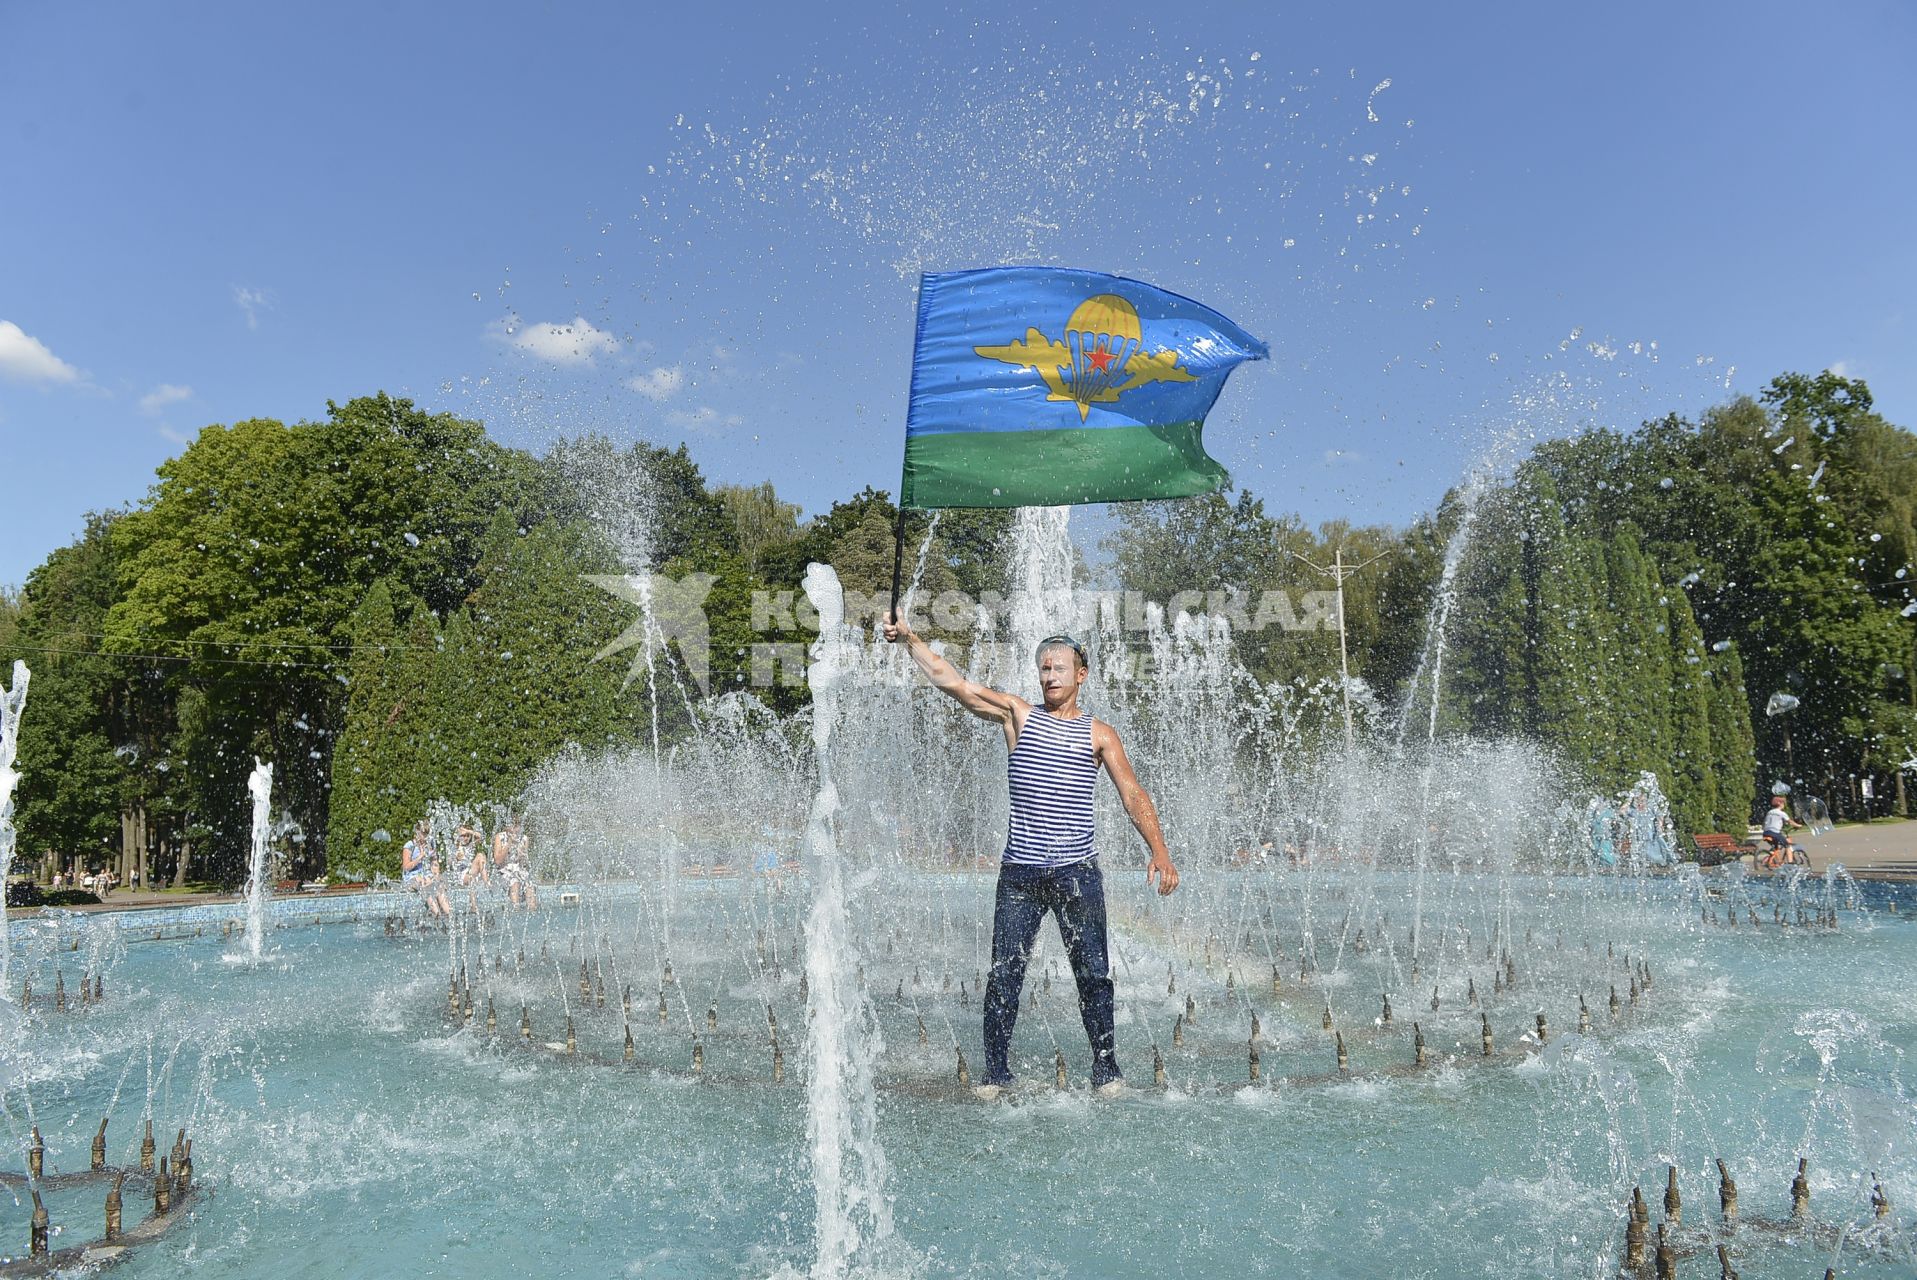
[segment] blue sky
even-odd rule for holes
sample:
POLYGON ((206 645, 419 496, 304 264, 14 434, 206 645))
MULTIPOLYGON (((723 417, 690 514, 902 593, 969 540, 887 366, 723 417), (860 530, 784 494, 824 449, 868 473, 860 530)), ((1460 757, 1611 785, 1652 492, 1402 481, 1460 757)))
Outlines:
POLYGON ((500 440, 533 448, 583 429, 689 445, 711 479, 773 483, 812 512, 866 484, 897 487, 917 271, 1043 260, 1137 276, 1211 304, 1272 344, 1272 361, 1236 374, 1207 428, 1211 449, 1246 487, 1311 520, 1409 521, 1495 444, 1702 408, 1789 371, 1833 367, 1866 379, 1890 419, 1917 427, 1913 326, 1917 11, 1902 3, 1521 5, 900 7, 804 6, 0 3, 0 583, 18 583, 93 510, 139 500, 158 465, 208 422, 321 416, 326 401, 384 389, 483 420, 500 440))

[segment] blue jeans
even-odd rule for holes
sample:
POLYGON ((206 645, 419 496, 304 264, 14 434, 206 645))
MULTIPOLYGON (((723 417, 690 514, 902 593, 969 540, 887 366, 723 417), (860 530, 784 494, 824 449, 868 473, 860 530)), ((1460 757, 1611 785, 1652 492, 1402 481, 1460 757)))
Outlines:
POLYGON ((1093 1053, 1092 1082, 1095 1088, 1121 1076, 1115 1057, 1114 988, 1109 969, 1106 910, 1101 872, 1095 859, 1060 868, 1003 865, 998 879, 993 929, 992 958, 984 999, 985 1084, 1006 1085, 1012 1080, 1008 1057, 1028 962, 1046 913, 1055 913, 1077 986, 1081 1018, 1093 1053))

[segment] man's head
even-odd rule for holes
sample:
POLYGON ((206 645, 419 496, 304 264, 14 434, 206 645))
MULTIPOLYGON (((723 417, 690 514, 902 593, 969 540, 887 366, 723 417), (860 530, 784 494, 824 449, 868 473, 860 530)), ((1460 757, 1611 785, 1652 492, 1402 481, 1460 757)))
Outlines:
POLYGON ((1772 797, 1772 807, 1782 809, 1786 803, 1785 797, 1778 795, 1772 797))
POLYGON ((1060 707, 1074 695, 1089 673, 1084 645, 1069 635, 1059 634, 1048 637, 1040 642, 1035 652, 1041 691, 1046 705, 1052 708, 1060 707))

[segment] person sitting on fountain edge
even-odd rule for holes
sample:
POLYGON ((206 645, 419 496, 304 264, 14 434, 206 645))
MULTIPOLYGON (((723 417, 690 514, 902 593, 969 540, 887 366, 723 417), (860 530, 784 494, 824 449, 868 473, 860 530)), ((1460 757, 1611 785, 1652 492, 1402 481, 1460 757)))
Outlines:
POLYGON ((429 916, 451 919, 451 909, 439 876, 439 869, 429 822, 420 822, 416 827, 413 839, 404 845, 402 851, 402 887, 409 891, 421 893, 424 897, 429 916))
POLYGON ((888 618, 885 638, 906 643, 913 659, 935 686, 976 716, 1000 724, 1008 750, 1009 816, 995 900, 991 963, 983 1004, 986 1071, 978 1093, 989 1100, 1013 1081, 1007 1060, 1028 961, 1046 912, 1055 914, 1077 984, 1081 1016, 1093 1053, 1092 1085, 1107 1096, 1123 1089, 1115 1054, 1114 991, 1109 968, 1104 890, 1094 838, 1094 794, 1100 765, 1110 775, 1131 821, 1151 851, 1145 879, 1167 895, 1177 887, 1178 875, 1166 849, 1154 804, 1137 779, 1115 730, 1078 709, 1078 694, 1089 672, 1084 647, 1069 636, 1055 635, 1039 643, 1035 654, 1043 706, 969 681, 898 618, 888 618))

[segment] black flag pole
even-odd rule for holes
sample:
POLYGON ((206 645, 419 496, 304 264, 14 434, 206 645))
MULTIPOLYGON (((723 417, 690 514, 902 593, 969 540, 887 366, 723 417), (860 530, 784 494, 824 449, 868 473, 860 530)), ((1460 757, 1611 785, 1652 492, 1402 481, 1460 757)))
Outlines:
POLYGON ((905 509, 902 505, 898 508, 895 523, 895 551, 892 580, 891 603, 888 618, 895 622, 899 622, 898 611, 901 587, 905 517, 905 509))

